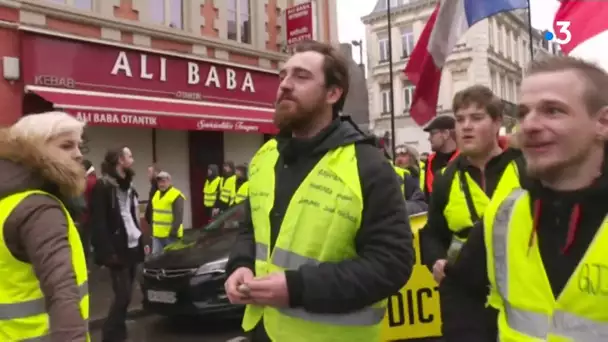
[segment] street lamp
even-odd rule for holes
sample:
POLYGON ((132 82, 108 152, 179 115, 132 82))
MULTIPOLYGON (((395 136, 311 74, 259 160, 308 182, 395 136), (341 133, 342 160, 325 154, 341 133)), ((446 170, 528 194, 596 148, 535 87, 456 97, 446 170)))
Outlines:
POLYGON ((351 42, 353 46, 359 47, 360 61, 360 65, 363 65, 363 40, 352 40, 351 42))

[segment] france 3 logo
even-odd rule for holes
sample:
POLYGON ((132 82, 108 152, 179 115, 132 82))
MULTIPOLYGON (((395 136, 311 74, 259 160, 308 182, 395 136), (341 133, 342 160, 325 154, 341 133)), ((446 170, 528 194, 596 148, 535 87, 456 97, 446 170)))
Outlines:
POLYGON ((558 28, 558 32, 555 34, 549 31, 544 32, 544 37, 547 41, 551 41, 561 45, 562 44, 567 44, 571 41, 572 35, 570 29, 571 21, 558 21, 555 23, 558 28))

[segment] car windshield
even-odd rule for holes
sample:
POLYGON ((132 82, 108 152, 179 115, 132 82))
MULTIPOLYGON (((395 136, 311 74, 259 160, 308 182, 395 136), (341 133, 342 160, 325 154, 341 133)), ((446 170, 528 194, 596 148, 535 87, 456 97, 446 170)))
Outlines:
POLYGON ((244 213, 244 204, 240 204, 232 207, 220 215, 212 222, 202 228, 185 230, 183 240, 184 243, 194 242, 198 240, 207 233, 214 231, 238 229, 240 220, 242 220, 244 213))

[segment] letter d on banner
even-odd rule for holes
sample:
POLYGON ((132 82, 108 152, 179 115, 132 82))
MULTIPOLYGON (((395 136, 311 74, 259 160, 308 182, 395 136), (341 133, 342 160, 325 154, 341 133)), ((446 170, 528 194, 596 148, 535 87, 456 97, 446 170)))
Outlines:
POLYGON ((421 263, 419 235, 419 231, 425 225, 427 218, 426 213, 410 216, 410 223, 414 238, 414 244, 416 259, 411 277, 407 284, 396 294, 388 298, 387 312, 382 324, 381 342, 436 337, 441 336, 441 318, 438 286, 428 268, 421 263))

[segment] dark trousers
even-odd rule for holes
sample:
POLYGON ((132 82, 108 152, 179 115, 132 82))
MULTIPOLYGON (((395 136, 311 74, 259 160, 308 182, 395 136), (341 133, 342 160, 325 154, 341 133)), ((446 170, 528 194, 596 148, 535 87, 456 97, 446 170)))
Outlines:
POLYGON ((133 286, 135 278, 136 266, 135 264, 128 266, 116 266, 109 269, 114 296, 114 298, 103 327, 103 342, 121 342, 127 340, 127 333, 126 322, 128 309, 132 296, 133 286))

